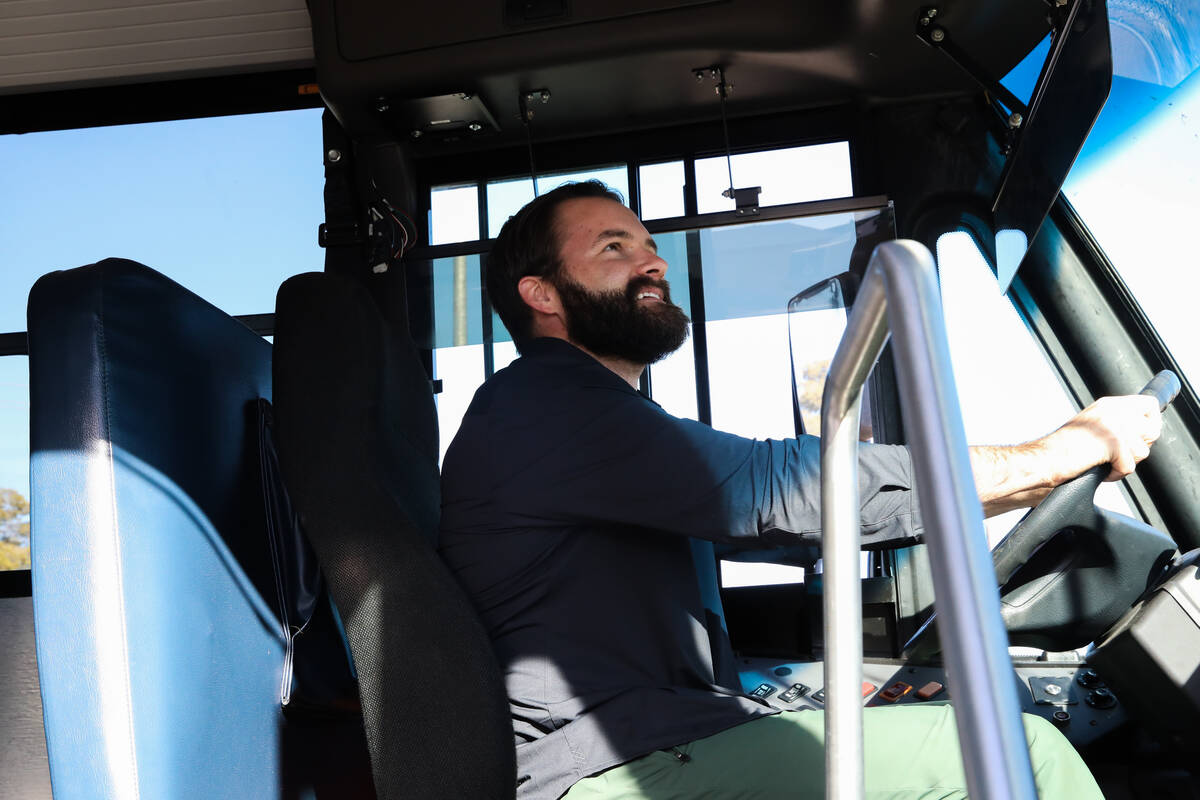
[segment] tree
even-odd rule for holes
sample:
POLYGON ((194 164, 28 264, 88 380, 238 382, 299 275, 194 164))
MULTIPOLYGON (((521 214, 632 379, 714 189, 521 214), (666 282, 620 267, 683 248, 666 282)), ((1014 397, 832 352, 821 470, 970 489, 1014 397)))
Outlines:
POLYGON ((14 489, 0 489, 0 569, 7 570, 29 568, 31 563, 29 546, 30 526, 30 508, 28 500, 14 489))
MULTIPOLYGON (((824 359, 808 363, 800 374, 796 389, 798 402, 806 431, 811 434, 820 436, 821 418, 821 408, 825 381, 831 364, 831 359, 824 359)), ((871 441, 873 437, 868 399, 864 391, 859 437, 860 441, 871 441)))
POLYGON ((28 569, 31 565, 30 552, 28 544, 18 545, 8 541, 0 540, 0 570, 28 569))
POLYGON ((825 379, 831 363, 830 358, 811 362, 805 366, 799 377, 796 389, 802 418, 807 432, 814 435, 820 435, 820 412, 825 379))

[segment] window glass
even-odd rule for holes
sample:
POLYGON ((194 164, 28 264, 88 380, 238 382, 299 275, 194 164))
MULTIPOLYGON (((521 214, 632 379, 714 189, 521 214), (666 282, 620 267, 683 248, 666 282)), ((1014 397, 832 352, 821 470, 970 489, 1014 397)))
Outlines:
POLYGON ((493 365, 494 371, 498 371, 509 365, 520 356, 513 342, 510 339, 506 341, 498 341, 494 343, 493 352, 493 365))
MULTIPOLYGON (((651 383, 651 397, 668 412, 678 417, 698 419, 694 352, 689 325, 689 337, 684 345, 658 363, 649 368, 651 383)), ((689 272, 687 256, 687 234, 683 232, 658 233, 654 237, 660 255, 667 263, 666 279, 669 283, 672 301, 683 309, 690 317, 692 313, 689 272)))
POLYGON ((483 344, 471 344, 437 348, 434 352, 434 378, 442 380, 442 391, 435 396, 439 429, 439 464, 458 429, 475 392, 484 380, 483 344))
POLYGON ((432 275, 434 304, 433 311, 434 335, 432 346, 436 348, 482 343, 482 296, 480 266, 480 256, 472 254, 432 260, 430 266, 432 275))
POLYGON ((803 583, 807 572, 804 568, 790 565, 761 562, 748 562, 720 560, 720 578, 722 588, 731 588, 749 586, 778 585, 803 583))
POLYGON ((1005 77, 1001 81, 1002 85, 1010 91, 1019 99, 1028 104, 1031 100, 1033 91, 1051 44, 1051 38, 1048 34, 1005 77))
POLYGON ((640 216, 642 220, 649 220, 681 216, 685 215, 685 185, 684 166, 682 160, 660 164, 644 165, 639 168, 639 188, 640 216))
MULTIPOLYGON (((795 430, 791 400, 791 363, 787 306, 793 294, 847 269, 857 240, 857 214, 845 213, 713 228, 700 232, 704 280, 713 427, 753 438, 776 438, 792 436, 795 430)), ((830 358, 845 326, 845 314, 835 314, 816 323, 804 342, 806 352, 797 354, 797 360, 818 362, 830 358)))
MULTIPOLYGON (((796 398, 806 433, 819 436, 821 431, 820 416, 824 386, 833 356, 845 330, 848 311, 844 308, 798 311, 789 314, 790 355, 792 359, 791 377, 795 380, 796 398)), ((860 440, 871 440, 870 425, 869 394, 864 390, 860 411, 861 426, 860 440)))
POLYGON ((26 356, 0 357, 0 569, 29 568, 28 514, 29 484, 29 411, 28 360, 26 356))
MULTIPOLYGON (((853 192, 848 141, 739 154, 732 156, 732 169, 735 188, 762 186, 758 204, 766 206, 852 196, 853 192)), ((698 213, 734 210, 734 201, 721 195, 729 188, 729 169, 725 155, 695 161, 698 213)))
POLYGON ((462 186, 435 187, 431 192, 430 219, 430 244, 434 245, 477 240, 479 236, 479 216, 478 191, 476 183, 462 186))
MULTIPOLYGON (((789 331, 800 348, 797 361, 810 367, 808 383, 800 388, 820 397, 828 364, 846 326, 844 308, 796 313, 789 329, 788 302, 798 292, 848 269, 859 234, 889 238, 895 234, 890 209, 871 211, 724 226, 678 235, 681 243, 673 257, 686 260, 685 235, 697 236, 704 279, 709 381, 713 427, 751 438, 790 438, 795 433, 791 399, 791 360, 789 331)), ((753 553, 740 560, 721 560, 721 581, 725 587, 803 582, 805 569, 757 560, 753 553)), ((671 388, 682 407, 685 398, 694 410, 694 369, 671 388)), ((659 399, 665 383, 661 374, 663 364, 652 367, 652 387, 655 398, 670 412, 680 414, 678 407, 659 399)), ((691 359, 691 353, 680 352, 664 361, 691 359)), ((864 554, 860 567, 867 575, 869 554, 864 554)), ((661 234, 655 238, 663 246, 669 240, 661 234)))
POLYGON ((519 356, 512 339, 511 335, 498 314, 493 311, 493 370, 498 371, 509 364, 519 356))
MULTIPOLYGON (((488 212, 488 236, 493 239, 507 220, 534 197, 532 179, 526 178, 489 182, 486 189, 488 212)), ((598 180, 615 190, 628 200, 628 171, 625 164, 591 170, 538 176, 538 192, 544 194, 565 183, 598 180)))
MULTIPOLYGON (((651 380, 651 397, 669 413, 680 418, 698 419, 698 406, 696 390, 696 374, 693 344, 691 340, 693 326, 689 325, 688 340, 677 350, 649 368, 651 380)), ((672 292, 674 297, 676 291, 673 287, 672 292)))
POLYGON ((781 314, 715 321, 708 324, 708 356, 713 426, 720 430, 755 439, 786 438, 795 435, 791 401, 790 366, 787 315, 781 314))
POLYGON ((1194 229, 1200 214, 1200 4, 1111 0, 1108 5, 1113 53, 1114 74, 1110 96, 1065 184, 1063 190, 1122 277, 1193 385, 1200 379, 1200 336, 1196 335, 1194 306, 1200 283, 1195 277, 1194 229))
POLYGON ((440 435, 440 455, 444 455, 477 388, 484 380, 480 262, 480 255, 465 255, 408 264, 409 269, 422 274, 432 283, 433 315, 430 328, 413 333, 418 346, 431 348, 433 353, 434 378, 442 382, 442 391, 435 395, 440 435))
POLYGON ((279 284, 290 275, 323 268, 323 253, 317 244, 317 228, 324 218, 322 195, 323 174, 320 109, 0 136, 0 169, 5 187, 0 194, 0 241, 4 242, 4 291, 0 293, 0 332, 25 330, 25 299, 35 278, 50 271, 85 265, 110 256, 130 258, 162 272, 230 314, 271 312, 279 284))
MULTIPOLYGON (((1026 442, 1054 430, 1077 411, 1048 361, 1008 298, 1000 293, 996 279, 970 236, 965 231, 944 234, 937 242, 939 277, 955 382, 958 391, 968 443, 982 445, 1003 445, 1026 442)), ((1134 515, 1118 483, 1104 483, 1095 498, 1098 505, 1128 515, 1134 515)), ((1016 510, 984 521, 990 544, 995 545, 1026 511, 1016 510)))

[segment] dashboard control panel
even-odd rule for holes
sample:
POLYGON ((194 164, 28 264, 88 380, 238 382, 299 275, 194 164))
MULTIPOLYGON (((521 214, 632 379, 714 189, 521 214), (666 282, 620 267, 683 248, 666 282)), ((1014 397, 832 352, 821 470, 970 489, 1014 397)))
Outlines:
MULTIPOLYGON (((1127 719, 1120 700, 1095 672, 1083 663, 1045 662, 1023 662, 1015 665, 1013 675, 1023 712, 1040 716, 1055 724, 1076 747, 1082 747, 1119 727, 1127 719)), ((823 664, 819 662, 781 662, 769 659, 741 658, 739 666, 743 690, 780 710, 822 709, 825 703, 823 664)), ((953 705, 952 689, 942 667, 912 666, 900 661, 871 659, 863 667, 863 701, 867 707, 931 703, 953 705)))

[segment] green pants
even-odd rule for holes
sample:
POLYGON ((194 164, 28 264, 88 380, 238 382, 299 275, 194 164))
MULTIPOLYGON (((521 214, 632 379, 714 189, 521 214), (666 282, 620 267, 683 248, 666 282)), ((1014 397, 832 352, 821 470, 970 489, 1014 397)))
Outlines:
MULTIPOLYGON (((590 798, 644 798, 648 800, 730 800, 734 798, 824 798, 824 714, 810 709, 761 718, 675 748, 685 759, 669 751, 658 751, 575 783, 564 800, 586 800, 590 798)), ((947 800, 967 797, 953 711, 950 705, 896 706, 864 709, 865 790, 867 800, 947 800)), ((1104 799, 1099 787, 1074 749, 1050 723, 1038 716, 1023 716, 1037 786, 1042 800, 1104 799)))

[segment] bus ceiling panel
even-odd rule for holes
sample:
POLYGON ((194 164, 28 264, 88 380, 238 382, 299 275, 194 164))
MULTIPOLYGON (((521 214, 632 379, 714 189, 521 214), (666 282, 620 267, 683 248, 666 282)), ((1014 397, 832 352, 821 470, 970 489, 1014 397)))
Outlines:
POLYGON ((312 36, 305 0, 20 0, 0 4, 0 95, 16 94, 170 79, 309 67, 312 63, 312 36))
MULTIPOLYGON (((381 118, 378 110, 418 99, 460 93, 481 97, 500 127, 498 145, 524 138, 517 97, 532 90, 549 89, 549 103, 534 102, 532 125, 538 136, 578 136, 593 132, 651 127, 713 116, 719 111, 712 77, 693 75, 697 68, 721 64, 731 85, 729 112, 734 116, 847 102, 891 101, 976 91, 972 81, 914 35, 923 4, 860 0, 844 3, 786 0, 653 0, 648 4, 622 0, 536 0, 462 0, 452 15, 442 6, 417 6, 377 0, 313 0, 311 7, 318 74, 323 96, 353 134, 379 130, 380 123, 400 136, 412 134, 381 118)), ((959 0, 943 10, 938 20, 979 63, 994 74, 1004 74, 1042 38, 1047 30, 1042 0, 959 0)))

